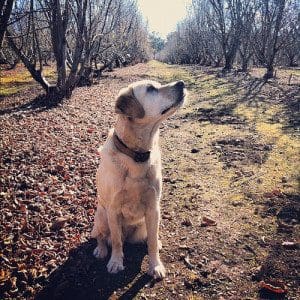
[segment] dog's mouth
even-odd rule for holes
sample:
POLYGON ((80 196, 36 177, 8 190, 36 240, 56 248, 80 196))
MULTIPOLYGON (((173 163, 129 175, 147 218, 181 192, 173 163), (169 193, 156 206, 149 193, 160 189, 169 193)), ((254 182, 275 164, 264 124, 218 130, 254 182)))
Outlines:
POLYGON ((175 103, 173 104, 169 107, 163 110, 161 113, 163 115, 165 114, 172 109, 182 105, 181 104, 184 102, 185 95, 186 97, 186 92, 184 88, 180 94, 175 103))

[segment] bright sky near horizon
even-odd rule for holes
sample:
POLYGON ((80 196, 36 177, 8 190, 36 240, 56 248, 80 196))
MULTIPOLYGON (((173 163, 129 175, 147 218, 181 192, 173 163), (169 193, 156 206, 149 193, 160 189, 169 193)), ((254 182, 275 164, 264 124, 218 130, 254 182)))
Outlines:
POLYGON ((193 0, 137 0, 138 5, 143 16, 146 21, 148 21, 149 29, 150 32, 154 31, 159 33, 162 38, 166 38, 167 34, 173 31, 175 31, 177 22, 178 22, 185 18, 187 13, 187 7, 191 2, 193 0))

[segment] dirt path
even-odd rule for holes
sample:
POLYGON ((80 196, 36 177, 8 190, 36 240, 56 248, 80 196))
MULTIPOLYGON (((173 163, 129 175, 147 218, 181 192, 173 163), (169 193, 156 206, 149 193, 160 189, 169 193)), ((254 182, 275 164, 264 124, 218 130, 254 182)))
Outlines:
POLYGON ((172 66, 151 62, 113 71, 109 76, 90 88, 79 88, 71 99, 58 107, 46 109, 41 100, 19 110, 14 107, 23 102, 30 92, 7 99, 1 105, 1 189, 1 250, 0 291, 4 298, 29 298, 35 295, 40 299, 131 299, 134 295, 138 299, 274 299, 276 295, 260 289, 260 281, 280 280, 284 283, 288 292, 279 299, 297 299, 299 280, 299 226, 300 212, 297 179, 299 167, 299 87, 286 85, 279 81, 263 84, 258 78, 243 75, 218 77, 217 70, 172 66), (95 194, 94 177, 99 160, 96 149, 105 140, 108 129, 114 124, 113 100, 119 89, 128 83, 145 78, 150 78, 166 82, 184 78, 190 91, 189 104, 161 128, 164 187, 162 205, 161 238, 163 242, 162 258, 168 270, 168 276, 164 281, 155 283, 146 275, 147 259, 145 247, 125 246, 125 271, 115 276, 108 275, 105 269, 106 262, 97 262, 91 254, 96 241, 88 239, 93 219, 95 194), (216 226, 203 226, 203 216, 215 220, 216 226))

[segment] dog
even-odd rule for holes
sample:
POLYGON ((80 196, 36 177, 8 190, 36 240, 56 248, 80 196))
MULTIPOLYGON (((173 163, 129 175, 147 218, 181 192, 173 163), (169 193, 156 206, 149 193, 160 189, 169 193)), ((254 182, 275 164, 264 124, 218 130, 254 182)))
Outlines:
POLYGON ((177 111, 183 104, 186 97, 186 91, 184 81, 179 81, 164 85, 154 81, 146 80, 136 82, 121 90, 116 100, 115 109, 117 116, 115 128, 110 130, 107 140, 99 151, 101 162, 96 175, 97 197, 97 207, 91 236, 97 239, 97 246, 93 253, 96 258, 103 259, 108 255, 108 245, 111 245, 112 250, 110 259, 107 265, 108 273, 117 273, 124 270, 123 259, 123 244, 125 240, 132 243, 147 242, 149 258, 149 269, 148 274, 157 279, 165 278, 166 270, 160 259, 159 252, 161 245, 159 240, 160 202, 162 186, 161 159, 159 144, 159 127, 162 122, 177 111))

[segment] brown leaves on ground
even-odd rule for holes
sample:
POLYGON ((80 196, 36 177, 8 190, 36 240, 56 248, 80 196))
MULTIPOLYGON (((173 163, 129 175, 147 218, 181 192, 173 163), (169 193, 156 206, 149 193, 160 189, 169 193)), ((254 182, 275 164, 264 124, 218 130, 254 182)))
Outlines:
MULTIPOLYGON (((94 215, 96 189, 94 181, 96 168, 99 162, 99 156, 96 150, 103 141, 114 120, 113 109, 115 95, 124 84, 120 79, 113 79, 113 86, 110 78, 90 88, 81 88, 76 90, 72 99, 50 110, 45 110, 25 108, 15 109, 9 114, 2 105, 4 113, 1 117, 0 145, 0 171, 1 223, 0 227, 1 237, 0 258, 1 262, 0 281, 0 290, 1 298, 30 297, 32 293, 32 287, 36 293, 46 282, 47 276, 65 260, 70 250, 78 245, 89 237, 94 215)), ((13 104, 15 108, 24 104, 24 98, 31 100, 34 95, 27 91, 13 96, 13 104)), ((133 80, 128 76, 127 81, 133 80)))

